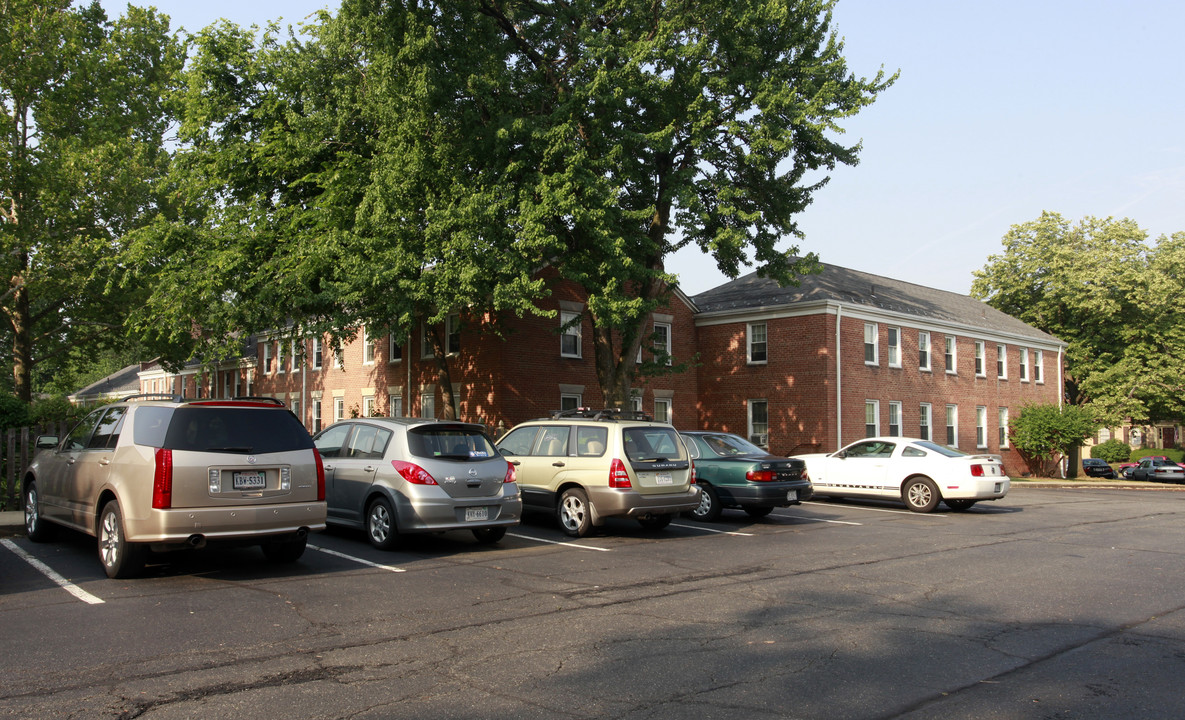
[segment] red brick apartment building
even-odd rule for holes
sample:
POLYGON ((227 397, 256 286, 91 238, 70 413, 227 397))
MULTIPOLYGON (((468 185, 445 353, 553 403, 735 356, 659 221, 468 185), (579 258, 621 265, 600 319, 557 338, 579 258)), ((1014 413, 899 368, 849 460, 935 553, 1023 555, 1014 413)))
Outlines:
MULTIPOLYGON (((1061 401, 1063 342, 969 297, 826 264, 821 274, 803 277, 800 286, 783 288, 752 273, 691 298, 675 291, 669 306, 652 314, 649 325, 677 362, 692 361, 686 373, 645 379, 635 388, 634 405, 683 429, 717 429, 742 434, 780 454, 833 449, 868 435, 899 435, 927 438, 965 450, 1001 453, 1010 473, 1020 474, 1024 466, 1008 442, 1007 422, 1026 405, 1061 401)), ((293 339, 277 333, 255 337, 242 358, 213 370, 194 365, 175 375, 151 363, 140 372, 141 391, 222 397, 247 394, 272 396, 287 403, 312 431, 343 417, 378 414, 436 416, 442 402, 435 363, 422 332, 401 347, 363 332, 336 357, 323 339, 293 339)), ((548 305, 556 318, 504 318, 502 336, 489 332, 488 318, 449 318, 446 329, 449 366, 461 419, 485 423, 496 431, 561 408, 603 405, 595 373, 589 321, 561 334, 560 327, 585 307, 578 288, 558 282, 548 305)))

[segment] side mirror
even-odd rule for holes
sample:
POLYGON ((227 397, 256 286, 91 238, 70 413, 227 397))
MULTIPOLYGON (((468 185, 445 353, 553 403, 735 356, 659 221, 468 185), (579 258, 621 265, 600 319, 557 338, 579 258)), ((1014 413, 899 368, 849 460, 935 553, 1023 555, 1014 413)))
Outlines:
POLYGON ((55 435, 41 435, 36 437, 35 446, 37 450, 52 449, 58 445, 59 441, 59 437, 55 435))
POLYGON ((835 456, 841 459, 845 459, 847 456, 847 451, 845 450, 841 450, 837 452, 835 456))

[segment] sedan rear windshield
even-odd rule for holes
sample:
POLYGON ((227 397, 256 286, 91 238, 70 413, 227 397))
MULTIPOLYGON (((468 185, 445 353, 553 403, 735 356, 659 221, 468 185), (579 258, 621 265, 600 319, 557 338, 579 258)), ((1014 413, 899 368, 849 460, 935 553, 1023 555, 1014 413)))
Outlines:
POLYGON ((285 408, 259 407, 182 406, 177 408, 159 407, 138 408, 135 419, 136 443, 183 451, 261 454, 292 451, 313 448, 311 436, 291 412, 285 408), (161 439, 159 430, 168 427, 161 439), (140 442, 150 439, 154 442, 140 442))
POLYGON ((407 438, 410 452, 417 457, 461 460, 484 459, 499 455, 491 440, 477 426, 459 425, 430 425, 409 429, 407 438))

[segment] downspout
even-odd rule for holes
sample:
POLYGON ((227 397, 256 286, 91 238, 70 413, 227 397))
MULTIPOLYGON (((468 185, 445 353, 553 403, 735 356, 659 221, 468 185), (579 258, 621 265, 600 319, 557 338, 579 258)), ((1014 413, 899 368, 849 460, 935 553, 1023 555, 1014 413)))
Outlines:
POLYGON ((302 386, 301 395, 301 400, 302 422, 311 432, 311 415, 308 411, 307 406, 307 363, 305 360, 306 353, 305 348, 305 341, 302 339, 301 348, 301 355, 300 359, 301 365, 301 382, 302 386), (305 422, 305 417, 310 418, 310 422, 305 422))
POLYGON ((842 427, 842 379, 841 334, 842 306, 837 306, 836 319, 836 420, 837 441, 836 446, 837 449, 843 447, 842 427))
POLYGON ((1062 410, 1064 395, 1063 365, 1063 346, 1059 346, 1058 351, 1058 387, 1059 391, 1058 398, 1059 411, 1062 410))

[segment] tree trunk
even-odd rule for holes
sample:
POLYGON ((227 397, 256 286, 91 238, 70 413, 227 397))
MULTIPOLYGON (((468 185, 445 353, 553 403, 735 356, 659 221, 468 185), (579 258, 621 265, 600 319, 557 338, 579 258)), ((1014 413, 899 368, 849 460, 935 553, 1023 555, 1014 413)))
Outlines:
POLYGON ((9 317, 13 332, 13 375, 15 395, 25 403, 31 402, 31 376, 33 364, 33 354, 30 322, 30 306, 27 287, 23 284, 23 277, 18 275, 12 279, 11 283, 14 290, 12 306, 9 317))
POLYGON ((440 327, 427 327, 426 334, 433 351, 436 368, 437 383, 440 387, 443 407, 441 419, 456 420, 457 416, 456 399, 452 391, 451 373, 448 363, 447 350, 441 336, 440 327))

